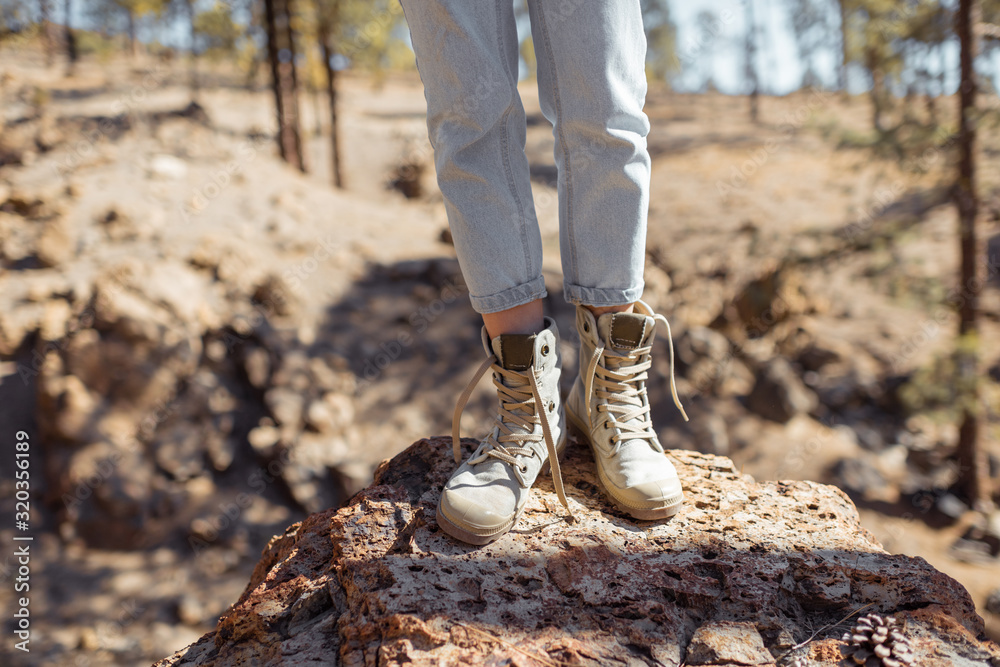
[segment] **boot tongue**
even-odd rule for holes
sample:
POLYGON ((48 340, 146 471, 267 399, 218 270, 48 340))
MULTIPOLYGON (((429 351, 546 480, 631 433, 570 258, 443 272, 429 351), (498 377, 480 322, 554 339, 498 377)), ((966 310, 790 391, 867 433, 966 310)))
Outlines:
POLYGON ((491 343, 493 350, 504 369, 519 372, 527 371, 532 365, 534 353, 535 334, 502 334, 492 339, 491 343))
POLYGON ((650 317, 635 313, 614 313, 601 316, 599 323, 599 330, 604 340, 608 346, 616 350, 625 351, 633 350, 644 345, 653 331, 653 324, 650 317))

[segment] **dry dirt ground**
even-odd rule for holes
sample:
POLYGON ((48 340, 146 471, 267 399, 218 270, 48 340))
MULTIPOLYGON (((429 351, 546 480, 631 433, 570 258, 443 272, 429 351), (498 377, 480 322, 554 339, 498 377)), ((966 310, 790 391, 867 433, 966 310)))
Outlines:
MULTIPOLYGON (((39 484, 32 517, 32 654, 20 655, 7 631, 0 651, 4 664, 147 664, 197 639, 238 596, 268 538, 310 511, 338 501, 367 482, 375 465, 421 437, 448 432, 454 400, 481 359, 477 318, 467 303, 430 162, 421 85, 415 75, 344 79, 341 111, 345 192, 329 188, 328 150, 308 96, 301 102, 310 173, 297 173, 275 157, 269 91, 248 91, 223 71, 212 73, 198 100, 206 116, 180 113, 190 101, 184 71, 154 62, 85 62, 71 79, 22 50, 0 56, 3 123, 0 188, 2 259, 0 278, 0 436, 8 443, 18 429, 50 435, 59 446, 32 441, 51 463, 33 458, 39 484), (147 414, 117 406, 72 365, 87 356, 73 342, 79 293, 138 293, 193 329, 197 355, 180 385, 188 397, 199 382, 216 388, 202 431, 181 439, 187 407, 169 407, 154 425, 135 464, 147 478, 122 465, 92 491, 139 498, 129 485, 168 484, 175 504, 139 503, 140 530, 88 497, 74 514, 64 499, 101 459, 101 438, 115 441, 108 418, 93 428, 63 423, 92 403, 136 427, 147 414), (240 500, 255 475, 284 451, 301 453, 303 464, 240 500), (423 166, 415 199, 386 187, 399 165, 423 166), (264 290, 284 304, 242 332, 238 322, 264 290), (52 341, 68 368, 53 370, 33 355, 52 341), (122 268, 124 289, 108 289, 105 271, 122 268), (296 409, 292 394, 311 392, 316 401, 296 409), (241 337, 230 366, 225 335, 241 337)), ((989 534, 946 492, 955 475, 945 456, 957 438, 954 427, 900 404, 907 396, 933 394, 940 376, 922 373, 953 346, 954 314, 942 307, 957 273, 956 219, 945 186, 950 153, 934 148, 900 163, 857 144, 868 122, 867 101, 818 92, 762 101, 761 124, 750 124, 743 98, 684 96, 656 90, 648 96, 653 164, 646 299, 671 319, 678 348, 681 392, 692 421, 683 425, 668 400, 665 345, 649 392, 664 444, 725 454, 758 479, 813 479, 842 485, 860 506, 864 523, 890 551, 921 556, 968 586, 995 639, 1000 635, 1000 616, 985 611, 987 594, 1000 585, 1000 567, 989 534), (766 418, 752 396, 788 402, 788 414, 766 418), (766 371, 774 373, 774 385, 755 387, 766 371)), ((532 81, 523 83, 535 201, 543 237, 550 309, 565 335, 566 385, 575 371, 571 310, 561 299, 552 129, 540 115, 532 81)), ((1000 253, 1000 142, 993 127, 984 130, 982 234, 1000 253)), ((1000 283, 995 275, 972 289, 984 301, 983 376, 1000 377, 1000 283)), ((463 434, 476 434, 493 405, 485 382, 465 410, 463 434)), ((1000 463, 997 410, 993 403, 984 441, 1000 463)), ((0 595, 5 609, 13 609, 12 571, 7 558, 0 595)), ((4 472, 0 509, 13 513, 14 481, 4 472)), ((131 336, 120 317, 109 320, 99 339, 131 336)), ((939 100, 940 115, 950 117, 954 100, 939 100)), ((8 521, 0 541, 12 545, 8 521)))

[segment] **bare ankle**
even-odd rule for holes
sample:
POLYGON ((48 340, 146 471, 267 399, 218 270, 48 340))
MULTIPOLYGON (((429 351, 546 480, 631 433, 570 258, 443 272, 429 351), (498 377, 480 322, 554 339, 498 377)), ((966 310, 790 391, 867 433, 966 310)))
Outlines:
POLYGON ((503 334, 537 334, 544 328, 542 299, 537 299, 531 302, 505 310, 481 315, 488 334, 491 339, 503 334))
POLYGON ((626 312, 633 312, 634 302, 625 305, 607 306, 592 306, 584 304, 584 307, 591 311, 597 318, 604 314, 611 312, 617 313, 626 312))

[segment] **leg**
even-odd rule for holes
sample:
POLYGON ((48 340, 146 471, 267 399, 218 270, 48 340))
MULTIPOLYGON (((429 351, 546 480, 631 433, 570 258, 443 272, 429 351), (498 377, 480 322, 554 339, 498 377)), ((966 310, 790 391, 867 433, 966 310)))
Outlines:
POLYGON ((567 419, 593 451, 599 478, 611 500, 632 516, 645 520, 666 518, 677 512, 684 498, 680 482, 655 433, 646 388, 657 321, 667 322, 641 301, 650 163, 645 141, 650 125, 642 110, 646 89, 644 69, 645 42, 638 0, 565 4, 529 0, 543 113, 554 123, 559 181, 561 244, 566 299, 577 304, 577 329, 581 342, 579 372, 567 401, 567 419))
POLYGON ((494 313, 482 314, 484 324, 491 339, 502 334, 532 334, 537 333, 543 328, 543 305, 541 299, 537 299, 526 304, 494 313))
POLYGON ((541 298, 546 294, 541 272, 541 240, 532 204, 528 166, 524 151, 526 122, 516 87, 518 52, 512 0, 403 0, 428 104, 428 126, 439 183, 445 201, 458 257, 469 288, 473 307, 484 316, 483 343, 488 356, 458 402, 453 420, 453 449, 457 464, 462 456, 459 429, 462 410, 477 381, 490 369, 498 398, 498 415, 474 454, 460 465, 443 489, 437 511, 437 523, 446 533, 469 543, 484 544, 501 537, 515 524, 529 497, 531 486, 546 463, 554 470, 560 501, 569 506, 558 480, 557 453, 566 436, 559 392, 560 362, 558 330, 552 319, 541 320, 541 298))
POLYGON ((529 0, 531 26, 538 66, 538 82, 542 111, 554 126, 560 207, 560 239, 566 299, 572 303, 598 307, 628 305, 640 298, 642 291, 650 163, 645 141, 650 125, 642 110, 646 91, 644 65, 646 46, 638 0, 562 3, 529 0))
MULTIPOLYGON (((517 92, 518 46, 512 0, 475 1, 459 0, 402 0, 428 105, 428 133, 435 155, 435 165, 460 263, 475 311, 488 314, 515 308, 546 296, 541 270, 542 246, 531 194, 528 165, 524 152, 526 125, 524 110, 517 92)), ((534 329, 541 329, 540 313, 534 329)))

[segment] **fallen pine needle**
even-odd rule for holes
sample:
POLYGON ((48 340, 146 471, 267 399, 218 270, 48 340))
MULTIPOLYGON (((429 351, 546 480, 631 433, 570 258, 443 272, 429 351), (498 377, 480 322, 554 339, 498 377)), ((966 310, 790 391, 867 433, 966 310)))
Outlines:
POLYGON ((833 623, 828 624, 816 631, 805 640, 794 646, 776 660, 783 659, 795 651, 805 646, 815 639, 815 637, 829 628, 838 625, 868 607, 872 606, 875 602, 871 602, 853 611, 838 621, 833 623))

